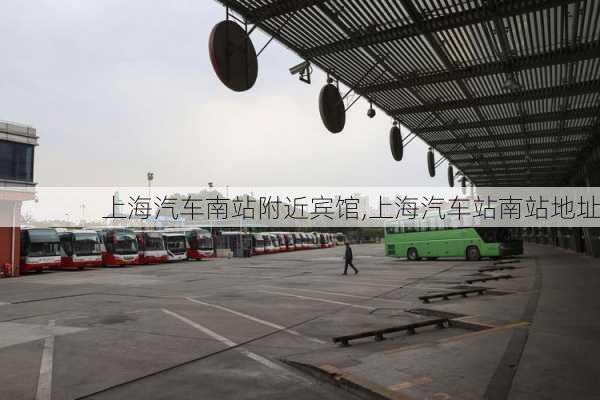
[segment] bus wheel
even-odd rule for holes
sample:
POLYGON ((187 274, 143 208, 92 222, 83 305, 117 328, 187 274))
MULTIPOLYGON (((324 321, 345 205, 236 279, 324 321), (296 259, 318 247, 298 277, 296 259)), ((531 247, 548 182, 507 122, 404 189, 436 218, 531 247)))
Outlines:
POLYGON ((466 257, 468 261, 479 261, 480 259, 480 254, 479 249, 475 246, 469 246, 466 251, 466 257))
POLYGON ((407 252, 407 256, 408 260, 412 261, 416 261, 419 259, 418 254, 416 248, 412 247, 414 248, 409 248, 407 252))

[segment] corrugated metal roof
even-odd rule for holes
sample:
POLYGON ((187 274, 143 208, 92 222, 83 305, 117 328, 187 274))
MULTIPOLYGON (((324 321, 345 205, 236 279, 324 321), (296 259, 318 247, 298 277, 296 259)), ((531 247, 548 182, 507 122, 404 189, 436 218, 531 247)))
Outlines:
POLYGON ((599 131, 600 99, 600 0, 239 0, 218 0, 269 34, 277 33, 276 39, 373 102, 433 147, 478 185, 560 185, 568 183, 569 177, 599 131), (361 79, 377 62, 378 57, 384 59, 365 79, 361 79))

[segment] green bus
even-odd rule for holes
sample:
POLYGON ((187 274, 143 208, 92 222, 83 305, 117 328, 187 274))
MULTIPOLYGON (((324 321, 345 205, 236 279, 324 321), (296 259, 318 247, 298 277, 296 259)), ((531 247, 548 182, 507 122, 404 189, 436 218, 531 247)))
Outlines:
POLYGON ((430 219, 424 220, 415 219, 411 220, 399 220, 387 221, 385 225, 385 256, 405 257, 412 261, 419 260, 423 258, 434 259, 441 257, 463 257, 470 261, 477 261, 483 257, 498 258, 523 254, 523 243, 519 228, 472 227, 464 226, 455 227, 438 219, 430 219))

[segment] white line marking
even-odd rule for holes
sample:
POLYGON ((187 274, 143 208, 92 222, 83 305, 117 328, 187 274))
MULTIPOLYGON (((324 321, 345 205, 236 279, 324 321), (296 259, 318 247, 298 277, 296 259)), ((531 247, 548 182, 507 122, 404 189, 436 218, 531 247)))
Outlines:
MULTIPOLYGON (((205 327, 204 327, 189 319, 166 309, 162 309, 163 312, 174 317, 200 331, 208 336, 219 341, 229 347, 234 347, 238 345, 229 339, 205 327)), ((261 356, 244 349, 240 348, 240 352, 246 356, 272 369, 280 370, 285 371, 283 368, 269 360, 261 356)))
MULTIPOLYGON (((54 343, 55 336, 51 335, 45 339, 44 344, 40 367, 40 371, 38 381, 35 400, 50 400, 52 392, 52 373, 53 365, 54 343)), ((48 326, 51 330, 55 325, 55 320, 49 320, 48 326)))
POLYGON ((377 308, 375 307, 363 306, 354 304, 336 301, 326 299, 304 296, 291 294, 279 292, 268 291, 264 290, 260 290, 260 292, 268 293, 282 296, 293 297, 302 299, 306 300, 310 300, 328 303, 341 305, 364 309, 369 310, 373 310, 377 308))
MULTIPOLYGON (((318 279, 318 282, 328 283, 343 284, 344 286, 349 285, 354 285, 367 286, 387 288, 396 288, 400 285, 382 284, 368 283, 365 281, 360 280, 355 280, 349 279, 344 281, 336 280, 332 280, 318 279)), ((314 276, 312 277, 318 278, 318 276, 314 276)))
POLYGON ((331 295, 343 297, 348 297, 369 300, 375 301, 394 302, 399 302, 408 303, 404 301, 397 299, 386 299, 370 296, 353 295, 344 293, 327 291, 314 290, 289 287, 280 287, 267 285, 263 285, 263 287, 267 287, 269 288, 289 290, 304 291, 331 295))
POLYGON ((192 302, 211 307, 215 308, 234 314, 252 321, 256 322, 293 335, 302 337, 310 341, 321 344, 325 344, 326 342, 322 340, 304 335, 296 331, 277 324, 254 317, 234 310, 230 309, 226 307, 214 304, 206 303, 190 297, 186 297, 186 299, 192 302))

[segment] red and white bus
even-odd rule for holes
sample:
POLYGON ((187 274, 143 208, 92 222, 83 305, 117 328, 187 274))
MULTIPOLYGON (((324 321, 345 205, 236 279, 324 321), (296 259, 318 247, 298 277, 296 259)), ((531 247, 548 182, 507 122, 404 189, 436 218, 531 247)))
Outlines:
POLYGON ((302 232, 301 231, 302 243, 304 249, 308 249, 311 248, 311 245, 308 233, 302 232))
POLYGON ((168 261, 180 261, 187 260, 188 245, 185 232, 173 232, 161 231, 168 257, 168 261))
POLYGON ((273 233, 268 233, 269 237, 270 236, 273 248, 272 252, 275 253, 281 252, 283 250, 282 247, 279 236, 277 234, 273 233))
POLYGON ((318 249, 316 248, 320 248, 320 246, 319 233, 315 232, 311 232, 310 235, 312 243, 311 242, 312 248, 318 249))
POLYGON ((319 233, 319 240, 320 248, 327 248, 327 241, 326 234, 324 233, 319 233))
POLYGON ((139 251, 137 239, 135 232, 132 230, 124 228, 105 228, 98 231, 99 234, 104 245, 104 251, 102 255, 103 265, 106 266, 121 266, 139 264, 139 251))
POLYGON ((283 234, 285 238, 285 242, 287 250, 288 251, 293 251, 295 250, 294 235, 291 233, 288 232, 283 234))
POLYGON ((292 233, 294 240, 294 246, 296 250, 300 250, 304 248, 303 242, 303 238, 300 232, 295 232, 293 233, 292 233))
POLYGON ((284 233, 278 232, 274 234, 278 237, 279 245, 279 250, 280 252, 284 252, 288 251, 288 249, 286 237, 284 233))
POLYGON ((79 229, 81 230, 60 229, 58 233, 60 240, 61 263, 60 268, 65 269, 76 269, 81 270, 87 267, 98 267, 102 265, 102 259, 103 245, 98 233, 93 230, 89 230, 79 229))
POLYGON ((167 252, 163 238, 162 233, 157 231, 136 231, 136 236, 138 244, 139 264, 157 264, 169 261, 167 252))
POLYGON ((264 244, 264 249, 266 254, 274 253, 275 251, 273 243, 273 239, 271 235, 266 233, 263 234, 264 244))
POLYGON ((257 233, 253 233, 251 234, 252 238, 252 254, 254 255, 258 255, 265 254, 265 239, 263 234, 257 233))
POLYGON ((35 271, 36 272, 41 272, 48 269, 60 267, 61 263, 60 246, 60 239, 55 229, 45 228, 25 228, 21 230, 21 243, 20 266, 20 271, 23 273, 35 271))
POLYGON ((215 256, 214 243, 211 233, 205 229, 199 228, 166 228, 164 232, 176 232, 185 233, 188 245, 187 255, 189 259, 196 260, 200 260, 210 258, 215 256))

